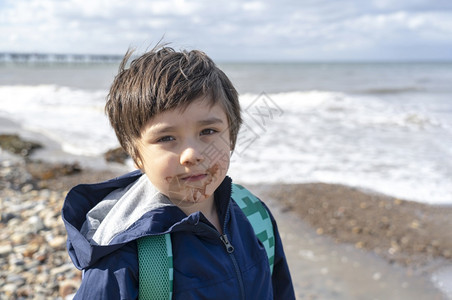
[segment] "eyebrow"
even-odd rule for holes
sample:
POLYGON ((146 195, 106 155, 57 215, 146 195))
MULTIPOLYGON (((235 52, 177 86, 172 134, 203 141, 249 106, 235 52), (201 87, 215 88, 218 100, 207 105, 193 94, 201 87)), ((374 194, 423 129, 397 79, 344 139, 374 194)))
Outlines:
POLYGON ((208 125, 220 123, 224 123, 223 120, 215 117, 211 117, 213 118, 207 118, 209 119, 202 120, 197 123, 200 125, 208 125))
POLYGON ((176 127, 172 126, 161 126, 157 127, 157 129, 147 131, 153 134, 163 134, 173 132, 176 130, 176 127))
MULTIPOLYGON (((177 126, 166 126, 162 125, 164 126, 158 126, 156 129, 152 130, 152 129, 147 132, 152 132, 153 134, 157 134, 159 135, 173 132, 177 130, 177 126)), ((198 121, 197 123, 199 126, 203 126, 217 124, 224 124, 223 120, 215 117, 211 117, 213 118, 210 118, 198 121)))

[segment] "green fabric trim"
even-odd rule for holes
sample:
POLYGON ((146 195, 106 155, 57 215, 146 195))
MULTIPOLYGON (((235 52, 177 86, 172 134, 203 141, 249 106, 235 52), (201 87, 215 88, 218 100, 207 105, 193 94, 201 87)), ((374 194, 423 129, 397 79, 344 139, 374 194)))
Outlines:
POLYGON ((139 271, 139 299, 149 299, 164 300, 171 299, 173 290, 173 259, 170 234, 150 236, 141 238, 137 241, 138 249, 139 271), (162 274, 166 274, 169 276, 162 276, 162 274))
POLYGON ((269 265, 271 273, 273 272, 274 257, 275 249, 275 241, 272 222, 271 221, 269 213, 260 200, 245 188, 237 184, 233 184, 231 197, 238 205, 242 210, 250 222, 257 237, 265 247, 269 261, 269 265))

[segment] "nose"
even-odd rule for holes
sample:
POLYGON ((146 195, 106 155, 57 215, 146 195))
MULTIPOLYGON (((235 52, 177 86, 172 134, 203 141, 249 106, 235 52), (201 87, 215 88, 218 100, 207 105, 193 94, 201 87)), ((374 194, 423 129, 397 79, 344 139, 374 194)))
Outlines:
POLYGON ((199 149, 200 148, 193 145, 186 145, 181 153, 180 157, 180 161, 181 165, 188 166, 196 165, 200 163, 204 160, 204 157, 202 153, 199 149))

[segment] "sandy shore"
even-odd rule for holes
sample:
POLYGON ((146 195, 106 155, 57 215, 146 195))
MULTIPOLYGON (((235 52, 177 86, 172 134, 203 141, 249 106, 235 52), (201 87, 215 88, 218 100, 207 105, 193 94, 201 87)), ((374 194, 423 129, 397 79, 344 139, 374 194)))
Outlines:
POLYGON ((452 207, 431 206, 386 196, 345 186, 320 183, 279 185, 257 185, 248 187, 270 206, 280 228, 290 265, 297 293, 298 299, 452 299, 452 260, 450 256, 452 237, 450 230, 452 207))
MULTIPOLYGON (((430 206, 343 186, 320 183, 307 184, 250 186, 261 198, 268 201, 279 223, 291 266, 298 298, 306 299, 415 299, 448 299, 430 279, 442 266, 452 266, 452 207, 430 206), (369 281, 362 281, 365 272, 370 272, 369 281), (348 270, 345 263, 349 263, 352 269, 348 270), (314 272, 320 276, 315 280, 314 272)), ((80 273, 73 268, 65 249, 65 233, 60 215, 60 211, 66 192, 76 184, 98 182, 119 175, 121 168, 116 165, 109 170, 91 170, 84 168, 61 173, 61 165, 55 167, 55 163, 40 163, 2 151, 0 157, 1 238, 0 243, 0 299, 29 298, 38 295, 56 298, 70 294, 80 282, 80 273)))
POLYGON ((331 236, 337 243, 352 243, 355 247, 372 251, 386 259, 390 263, 395 263, 412 268, 419 268, 437 259, 443 259, 452 262, 452 207, 427 205, 395 198, 376 193, 338 185, 318 183, 302 184, 272 186, 268 194, 276 199, 288 210, 292 210, 315 229, 317 234, 331 236))

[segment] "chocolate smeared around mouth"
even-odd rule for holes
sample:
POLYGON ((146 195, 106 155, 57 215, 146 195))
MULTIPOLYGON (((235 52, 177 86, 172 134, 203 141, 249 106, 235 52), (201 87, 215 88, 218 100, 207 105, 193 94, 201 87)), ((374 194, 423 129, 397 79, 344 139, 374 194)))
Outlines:
POLYGON ((212 183, 216 182, 221 175, 221 170, 219 164, 214 164, 213 166, 206 170, 207 177, 204 182, 203 180, 193 182, 187 181, 176 176, 174 177, 166 177, 165 179, 169 185, 169 198, 175 198, 179 195, 184 197, 180 200, 195 203, 199 202, 203 199, 207 199, 209 197, 213 194, 214 190, 210 191, 209 187, 212 183))

